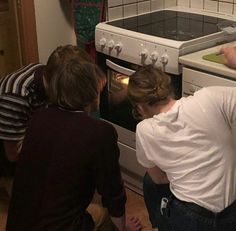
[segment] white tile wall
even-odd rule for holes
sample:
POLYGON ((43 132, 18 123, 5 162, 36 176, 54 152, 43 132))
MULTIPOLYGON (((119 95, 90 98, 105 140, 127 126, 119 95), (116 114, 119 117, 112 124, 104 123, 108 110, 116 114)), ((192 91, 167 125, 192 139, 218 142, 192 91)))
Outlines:
POLYGON ((220 2, 219 3, 219 12, 229 14, 233 14, 233 10, 232 3, 220 2))
POLYGON ((204 7, 204 0, 196 0, 194 1, 192 0, 190 3, 191 8, 203 9, 204 7))
POLYGON ((126 4, 128 5, 124 5, 123 9, 124 7, 124 17, 132 16, 137 14, 137 4, 126 4))
POLYGON ((218 12, 218 1, 209 0, 205 0, 204 3, 204 9, 216 12, 217 10, 218 12))
POLYGON ((108 0, 108 8, 117 6, 122 5, 123 1, 122 3, 122 0, 108 0))
POLYGON ((177 0, 167 0, 165 1, 164 2, 164 6, 165 8, 175 6, 177 5, 177 0))
POLYGON ((136 0, 123 0, 124 6, 125 4, 136 3, 136 0))
POLYGON ((177 4, 177 0, 107 0, 108 2, 108 19, 110 20, 120 18, 127 16, 133 16, 131 15, 141 14, 152 11, 169 7, 176 6, 177 4))
POLYGON ((158 10, 159 9, 163 9, 164 7, 164 0, 151 0, 151 7, 152 11, 158 10))
POLYGON ((178 5, 182 3, 180 2, 190 1, 190 6, 191 8, 195 8, 202 9, 210 11, 223 13, 228 14, 236 14, 236 0, 178 0, 178 5))
POLYGON ((191 0, 178 0, 178 5, 181 6, 190 7, 190 4, 191 0))
POLYGON ((151 5, 150 1, 142 1, 144 2, 139 2, 138 5, 138 14, 141 14, 146 13, 151 11, 151 5))
POLYGON ((108 8, 108 13, 107 17, 109 20, 113 20, 123 18, 123 7, 121 6, 117 7, 119 6, 115 7, 108 8))
POLYGON ((182 6, 192 8, 204 9, 204 10, 223 13, 228 14, 236 14, 236 0, 108 0, 108 19, 114 19, 121 18, 125 16, 130 16, 156 10, 170 7, 175 6, 182 6))

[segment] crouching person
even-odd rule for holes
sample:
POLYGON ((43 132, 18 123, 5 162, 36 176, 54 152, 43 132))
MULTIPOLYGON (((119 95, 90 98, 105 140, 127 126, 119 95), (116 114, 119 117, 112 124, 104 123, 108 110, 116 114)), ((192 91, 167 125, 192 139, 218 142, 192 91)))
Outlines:
POLYGON ((177 100, 173 97, 170 76, 150 65, 142 67, 129 77, 128 96, 134 108, 134 115, 143 120, 137 125, 136 134, 136 152, 139 163, 145 167, 150 178, 145 187, 149 186, 148 193, 144 193, 145 201, 149 202, 147 207, 150 215, 155 221, 159 231, 167 229, 159 228, 159 224, 165 224, 157 218, 164 219, 158 214, 163 214, 168 226, 174 231, 236 231, 236 145, 235 129, 236 125, 236 87, 217 86, 207 87, 197 91, 194 95, 177 100), (168 196, 168 189, 161 191, 160 185, 169 185, 172 195, 168 196), (160 204, 160 195, 164 195, 160 204), (149 207, 152 201, 153 207, 149 207))
POLYGON ((118 230, 127 230, 136 231, 142 229, 139 219, 135 218, 126 223, 125 212, 126 195, 120 172, 119 159, 119 150, 117 144, 117 134, 113 126, 103 121, 94 119, 88 114, 98 109, 99 104, 99 96, 105 82, 105 77, 96 64, 83 59, 79 60, 70 55, 78 47, 64 46, 56 49, 49 58, 44 73, 44 82, 49 101, 49 106, 42 108, 36 112, 31 120, 22 146, 22 150, 17 165, 10 204, 6 230, 11 231, 17 230, 32 231, 51 231, 55 230, 68 231, 92 231, 97 227, 91 215, 87 210, 96 190, 101 195, 103 206, 107 209, 112 221, 118 230))

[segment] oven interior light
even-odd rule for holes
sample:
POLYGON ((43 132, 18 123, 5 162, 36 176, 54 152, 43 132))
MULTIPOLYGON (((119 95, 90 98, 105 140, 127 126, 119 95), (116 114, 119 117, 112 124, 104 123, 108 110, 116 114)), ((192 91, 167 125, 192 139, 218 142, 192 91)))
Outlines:
POLYGON ((128 85, 129 81, 129 76, 124 75, 120 74, 117 74, 116 79, 116 80, 122 84, 127 85, 128 85))
POLYGON ((123 84, 128 85, 129 81, 129 78, 128 77, 121 80, 122 85, 123 84))

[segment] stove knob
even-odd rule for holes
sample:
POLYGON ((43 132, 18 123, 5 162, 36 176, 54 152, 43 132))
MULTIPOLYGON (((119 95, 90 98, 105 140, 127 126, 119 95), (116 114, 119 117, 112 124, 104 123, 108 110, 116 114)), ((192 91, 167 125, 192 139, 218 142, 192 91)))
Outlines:
POLYGON ((108 43, 108 48, 113 49, 115 44, 114 40, 110 40, 108 43))
POLYGON ((147 49, 143 49, 140 53, 140 55, 142 59, 146 59, 148 55, 148 50, 147 49))
POLYGON ((158 58, 158 53, 155 51, 151 53, 150 58, 151 61, 156 62, 158 58))
POLYGON ((169 62, 168 61, 169 58, 167 54, 163 54, 160 58, 160 62, 164 65, 165 65, 169 62))
POLYGON ((116 52, 121 52, 123 45, 121 42, 117 42, 119 43, 115 44, 115 47, 114 48, 118 51, 116 52))
POLYGON ((106 45, 106 39, 105 38, 101 38, 99 42, 99 45, 103 47, 106 45))

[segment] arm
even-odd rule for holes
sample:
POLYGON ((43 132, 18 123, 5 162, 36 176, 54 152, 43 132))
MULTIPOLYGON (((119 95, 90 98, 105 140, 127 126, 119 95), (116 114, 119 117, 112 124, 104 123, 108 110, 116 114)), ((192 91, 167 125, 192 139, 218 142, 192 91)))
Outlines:
POLYGON ((5 94, 0 96, 0 102, 1 106, 0 115, 0 136, 4 146, 6 156, 8 160, 13 162, 17 160, 20 152, 26 129, 29 118, 30 112, 30 108, 25 99, 14 95, 9 93, 10 94, 5 94))
POLYGON ((4 145, 5 152, 6 156, 9 161, 13 162, 18 160, 19 154, 21 150, 22 144, 23 141, 21 140, 19 141, 3 141, 4 145))
POLYGON ((97 191, 102 197, 103 206, 107 208, 110 215, 112 221, 119 231, 136 231, 140 230, 141 226, 139 219, 135 218, 126 220, 125 211, 126 194, 125 191, 123 181, 121 177, 119 162, 119 149, 117 143, 117 134, 114 128, 109 125, 104 126, 103 135, 98 136, 101 138, 100 144, 101 146, 101 153, 96 160, 97 172, 96 171, 97 183, 97 191))
POLYGON ((156 166, 152 168, 148 168, 146 169, 148 173, 152 179, 156 184, 165 184, 169 183, 169 181, 165 172, 164 172, 159 168, 156 166))
POLYGON ((145 167, 147 172, 152 179, 156 184, 165 184, 169 183, 166 173, 159 168, 156 163, 154 163, 152 159, 148 158, 148 152, 151 153, 155 152, 155 156, 156 154, 156 150, 152 148, 149 148, 153 146, 149 143, 153 143, 152 128, 151 129, 146 124, 144 129, 143 126, 140 122, 137 127, 136 132, 136 153, 137 159, 140 164, 145 167))

